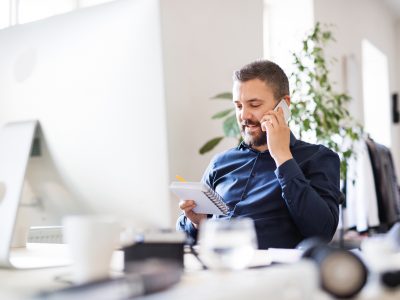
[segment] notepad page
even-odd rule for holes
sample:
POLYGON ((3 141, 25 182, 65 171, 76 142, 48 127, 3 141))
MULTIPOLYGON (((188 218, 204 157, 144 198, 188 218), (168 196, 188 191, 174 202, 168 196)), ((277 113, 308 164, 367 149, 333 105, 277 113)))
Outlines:
MULTIPOLYGON (((205 193, 209 193, 210 189, 202 182, 173 182, 170 187, 171 191, 175 193, 180 199, 189 200, 194 200, 197 206, 192 210, 197 213, 210 214, 221 215, 225 214, 223 209, 227 210, 227 207, 221 209, 208 198, 205 193)), ((219 206, 224 205, 223 201, 219 206)))

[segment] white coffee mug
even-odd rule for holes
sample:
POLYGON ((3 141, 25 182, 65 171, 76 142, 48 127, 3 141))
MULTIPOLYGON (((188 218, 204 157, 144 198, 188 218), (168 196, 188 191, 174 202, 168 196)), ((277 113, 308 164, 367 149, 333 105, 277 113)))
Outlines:
POLYGON ((113 218, 101 216, 81 215, 68 216, 63 219, 64 237, 64 241, 68 244, 72 260, 74 261, 73 281, 76 283, 83 283, 97 280, 109 277, 111 259, 113 252, 118 244, 118 239, 120 230, 120 226, 113 218))

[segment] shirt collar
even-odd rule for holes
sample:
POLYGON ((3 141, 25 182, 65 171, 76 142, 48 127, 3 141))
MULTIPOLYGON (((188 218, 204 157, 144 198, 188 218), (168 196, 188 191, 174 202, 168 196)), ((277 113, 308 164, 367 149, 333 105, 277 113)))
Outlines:
MULTIPOLYGON (((297 140, 297 139, 291 131, 290 132, 290 147, 293 147, 295 144, 297 140)), ((252 149, 243 141, 238 145, 237 149, 241 150, 242 149, 252 149)))

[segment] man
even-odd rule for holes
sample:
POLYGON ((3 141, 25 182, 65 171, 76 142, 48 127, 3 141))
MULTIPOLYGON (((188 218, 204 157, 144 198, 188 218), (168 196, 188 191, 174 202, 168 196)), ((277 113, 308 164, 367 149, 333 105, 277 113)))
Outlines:
MULTIPOLYGON (((270 61, 256 61, 245 66, 234 73, 233 96, 237 120, 244 140, 239 146, 217 155, 211 162, 202 179, 219 194, 220 194, 230 209, 231 213, 223 218, 249 217, 254 220, 260 250, 271 247, 286 248, 293 248, 305 238, 316 236, 330 240, 334 234, 338 223, 338 200, 341 194, 339 189, 340 173, 340 163, 338 155, 324 146, 306 143, 296 139, 285 122, 282 109, 273 110, 282 98, 290 105, 289 87, 288 78, 278 65, 270 61)), ((206 215, 193 213, 193 209, 196 205, 193 200, 183 200, 178 204, 183 211, 177 222, 177 229, 185 231, 196 239, 200 222, 208 217, 206 215)))

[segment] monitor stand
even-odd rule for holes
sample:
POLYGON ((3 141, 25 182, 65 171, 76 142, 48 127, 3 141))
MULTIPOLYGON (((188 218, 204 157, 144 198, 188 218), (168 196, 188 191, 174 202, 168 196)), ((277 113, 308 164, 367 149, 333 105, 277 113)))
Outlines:
POLYGON ((27 166, 36 132, 38 129, 38 121, 35 120, 31 121, 7 123, 0 131, 0 268, 27 268, 50 267, 70 264, 71 262, 67 256, 64 245, 49 245, 50 247, 28 244, 28 246, 12 249, 12 245, 20 203, 27 166))

